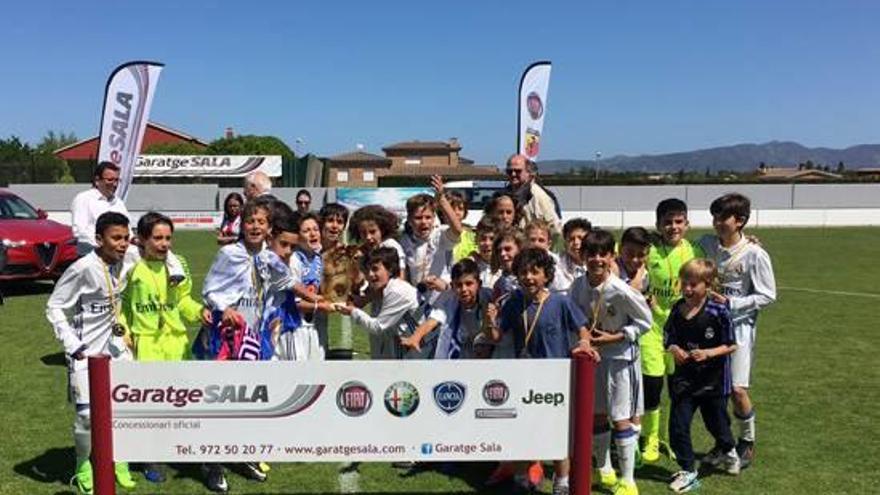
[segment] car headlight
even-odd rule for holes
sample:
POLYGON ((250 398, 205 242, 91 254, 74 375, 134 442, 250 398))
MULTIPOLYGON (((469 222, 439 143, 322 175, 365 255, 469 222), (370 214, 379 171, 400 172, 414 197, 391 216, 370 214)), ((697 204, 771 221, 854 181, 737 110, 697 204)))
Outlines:
POLYGON ((10 239, 2 239, 2 243, 4 247, 11 248, 15 248, 19 247, 24 246, 28 243, 27 242, 23 240, 19 241, 14 241, 10 239))

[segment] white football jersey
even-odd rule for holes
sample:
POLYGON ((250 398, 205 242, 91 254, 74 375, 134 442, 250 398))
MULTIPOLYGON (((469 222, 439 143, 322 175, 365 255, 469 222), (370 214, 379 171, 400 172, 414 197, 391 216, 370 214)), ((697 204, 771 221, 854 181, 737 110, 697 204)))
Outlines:
POLYGON ((603 359, 614 359, 635 360, 639 358, 639 337, 651 329, 652 319, 651 311, 643 295, 632 288, 612 273, 601 285, 592 288, 586 275, 576 278, 572 285, 568 296, 583 312, 587 319, 589 328, 595 327, 605 332, 614 333, 624 333, 623 341, 599 347, 598 349, 603 359))
POLYGON ((721 246, 719 238, 714 235, 705 235, 700 240, 700 244, 707 257, 716 263, 723 295, 728 298, 732 320, 735 325, 741 323, 754 324, 759 310, 774 302, 776 298, 776 284, 771 262, 768 254, 763 248, 743 237, 737 244, 728 248, 721 246))
POLYGON ((57 339, 62 343, 66 354, 71 355, 82 349, 84 356, 91 356, 104 354, 119 358, 129 353, 121 337, 112 335, 112 328, 121 310, 121 294, 125 288, 127 271, 131 268, 131 264, 121 262, 111 265, 106 264, 94 250, 78 260, 66 270, 56 284, 47 304, 46 313, 47 318, 52 325, 57 339))

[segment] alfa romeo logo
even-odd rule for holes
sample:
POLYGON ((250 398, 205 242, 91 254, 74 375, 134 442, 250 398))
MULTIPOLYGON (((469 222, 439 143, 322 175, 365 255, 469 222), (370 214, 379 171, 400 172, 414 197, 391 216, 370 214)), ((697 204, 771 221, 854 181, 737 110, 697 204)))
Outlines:
POLYGON ((387 410, 393 415, 399 417, 406 417, 411 415, 417 410, 419 403, 419 394, 417 389, 411 383, 404 381, 399 381, 388 387, 384 395, 384 403, 387 410))

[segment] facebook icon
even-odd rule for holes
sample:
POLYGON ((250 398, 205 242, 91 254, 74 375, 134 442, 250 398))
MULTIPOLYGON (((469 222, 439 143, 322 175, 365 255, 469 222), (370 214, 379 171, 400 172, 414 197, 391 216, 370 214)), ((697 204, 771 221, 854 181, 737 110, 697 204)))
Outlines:
POLYGON ((433 451, 433 445, 430 443, 423 443, 421 446, 421 453, 424 455, 431 455, 433 451))

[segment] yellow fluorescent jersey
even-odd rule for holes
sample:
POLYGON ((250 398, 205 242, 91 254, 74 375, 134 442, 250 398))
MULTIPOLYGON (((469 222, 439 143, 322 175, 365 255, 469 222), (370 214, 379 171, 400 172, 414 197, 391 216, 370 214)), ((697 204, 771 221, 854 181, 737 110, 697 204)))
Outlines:
POLYGON ((131 331, 137 336, 154 335, 165 333, 175 333, 180 334, 186 332, 186 323, 195 323, 199 321, 202 305, 191 298, 192 279, 185 258, 177 255, 184 269, 185 277, 179 284, 169 285, 165 261, 140 260, 129 273, 128 282, 123 293, 123 315, 131 331))

